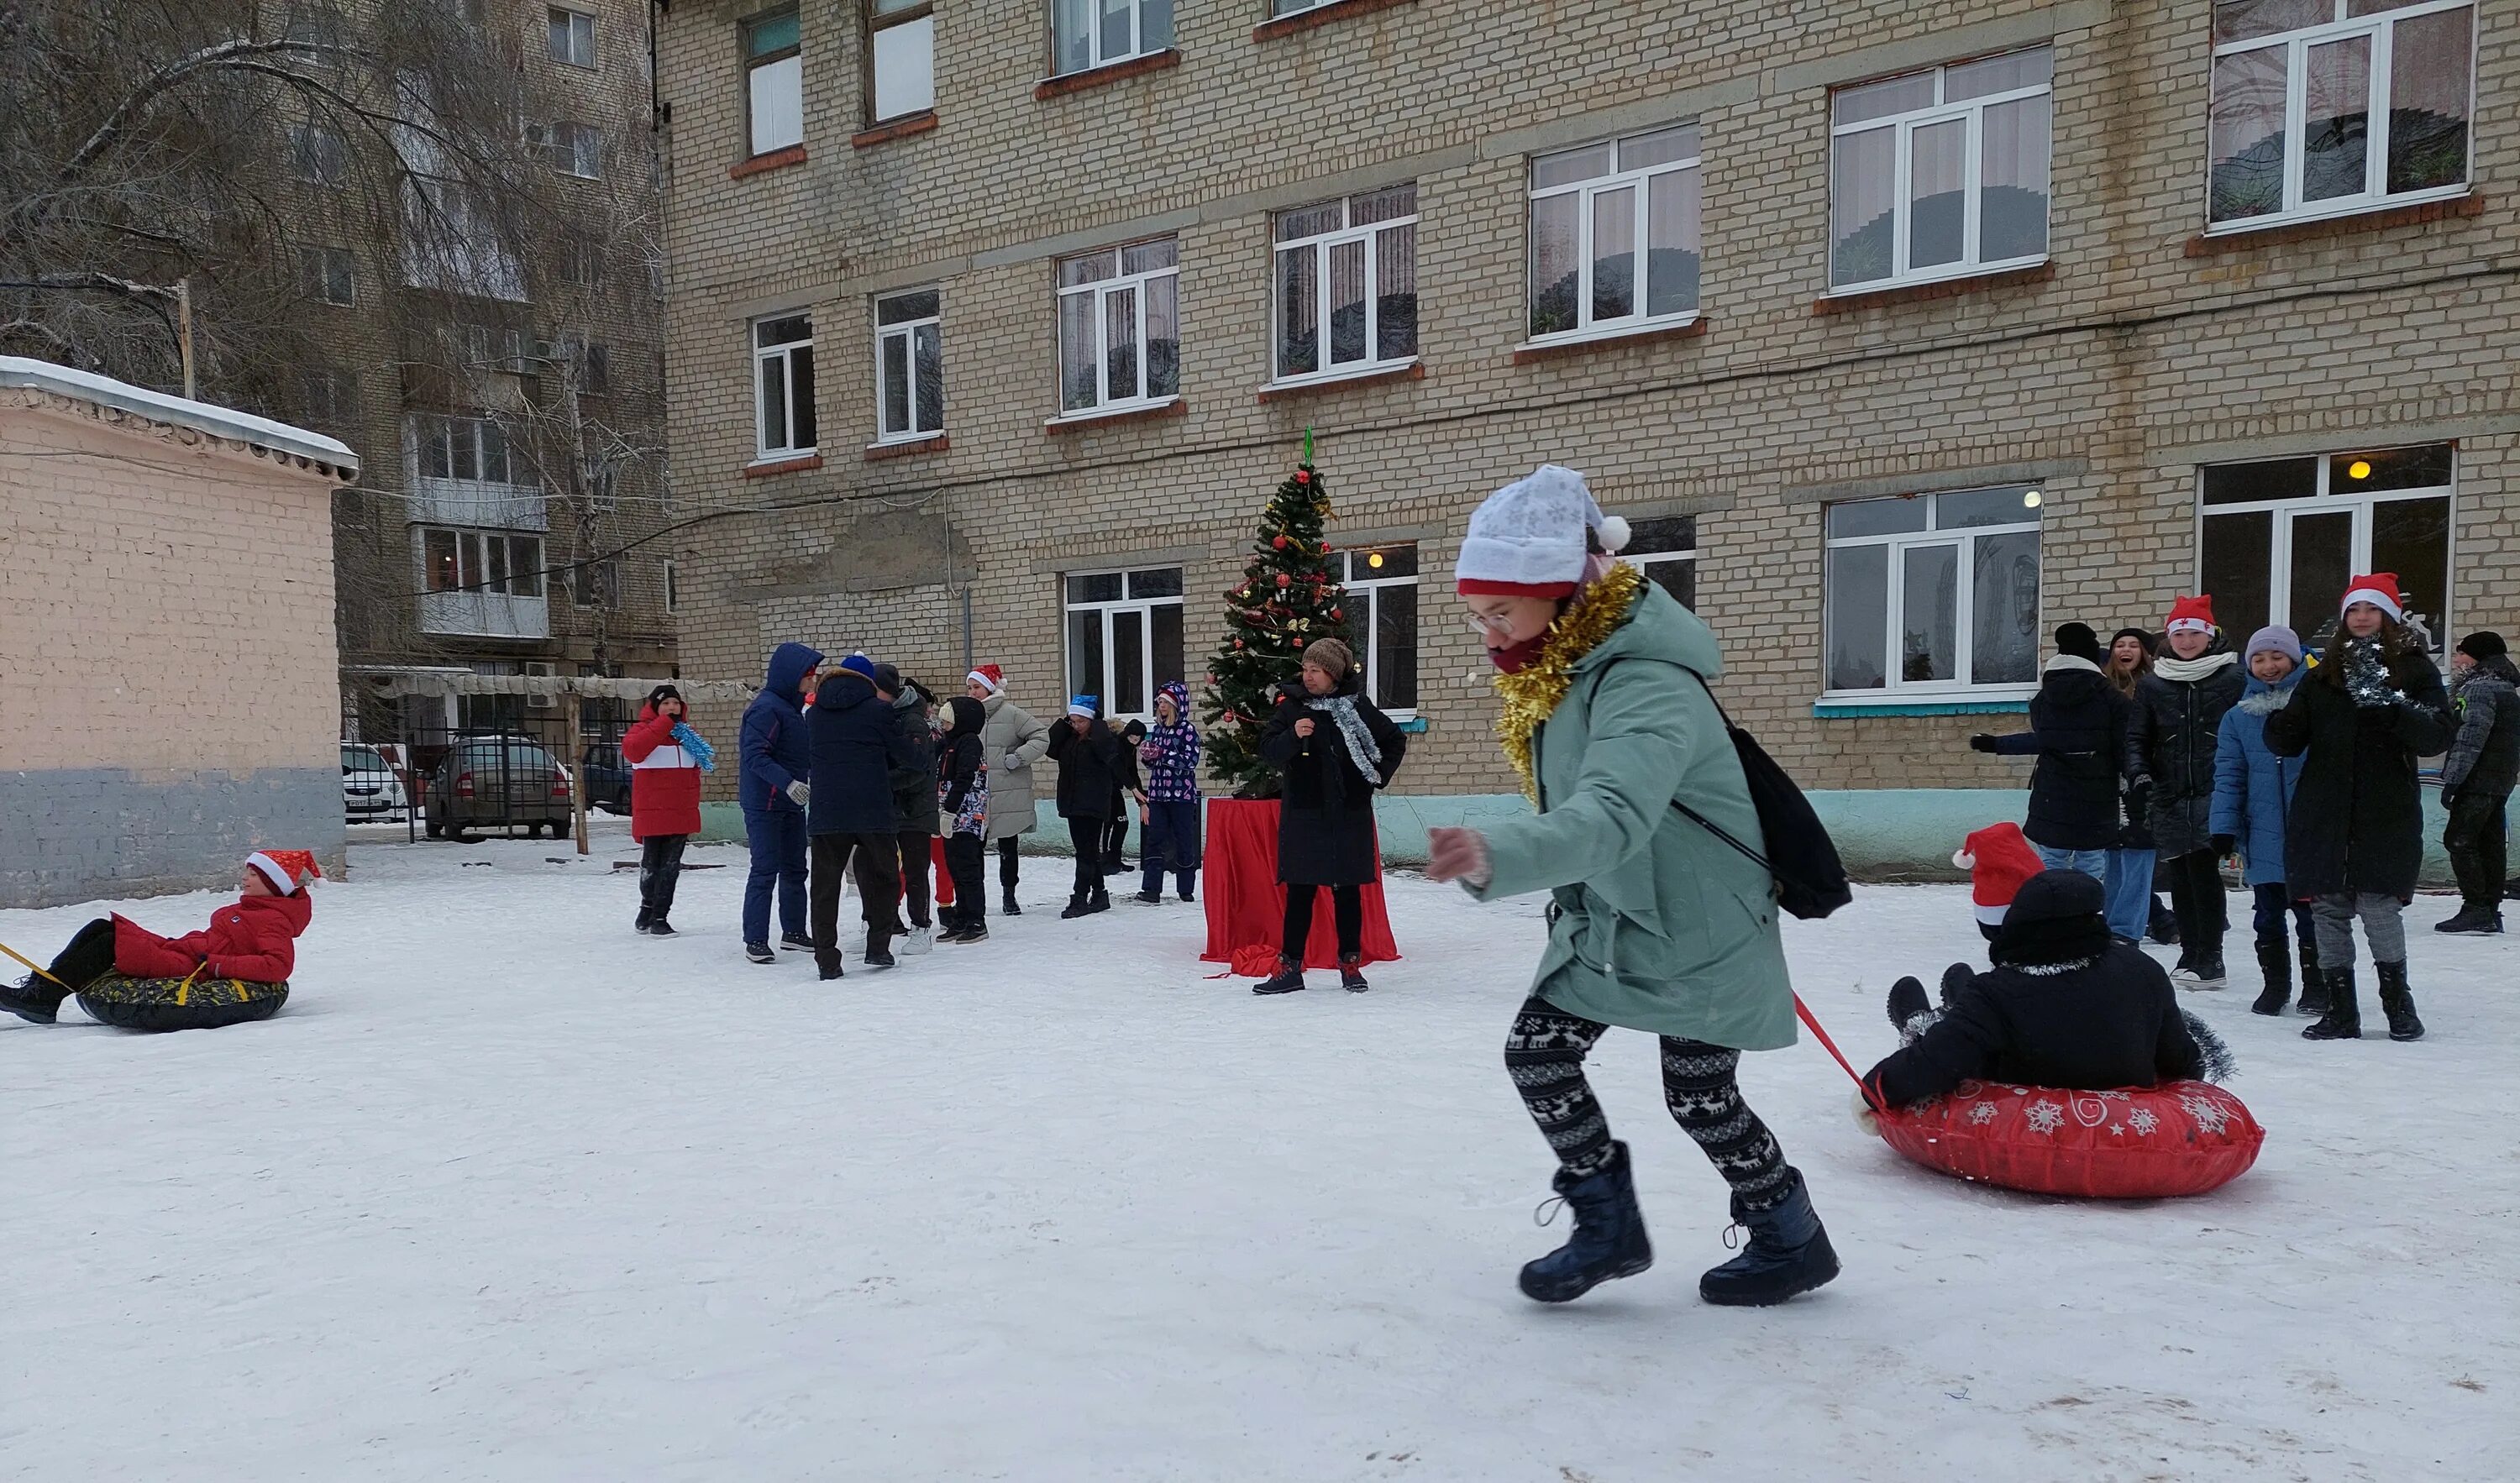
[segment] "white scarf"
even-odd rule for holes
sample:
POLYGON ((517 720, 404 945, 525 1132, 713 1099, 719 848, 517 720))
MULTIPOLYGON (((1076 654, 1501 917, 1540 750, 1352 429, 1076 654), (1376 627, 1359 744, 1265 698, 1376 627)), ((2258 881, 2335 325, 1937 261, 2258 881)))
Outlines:
POLYGON ((2043 673, 2081 671, 2096 674, 2101 673, 2099 665, 2079 656, 2060 653, 2049 658, 2043 666, 2043 673))
POLYGON ((2167 681, 2183 682, 2203 680, 2221 668, 2237 663, 2237 656, 2227 651, 2222 652, 2201 655, 2194 659, 2182 659, 2173 656, 2156 659, 2153 671, 2167 681))
POLYGON ((1379 750, 1357 709, 1353 697, 1335 695, 1328 697, 1306 697, 1307 708, 1328 713, 1341 736, 1350 758, 1371 788, 1381 786, 1379 750))

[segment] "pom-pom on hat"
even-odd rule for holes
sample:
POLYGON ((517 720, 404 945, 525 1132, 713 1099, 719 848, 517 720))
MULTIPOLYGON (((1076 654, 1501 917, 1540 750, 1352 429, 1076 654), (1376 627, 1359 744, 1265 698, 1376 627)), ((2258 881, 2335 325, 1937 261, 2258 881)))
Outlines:
POLYGON ((862 650, 854 652, 839 662, 838 668, 856 675, 872 683, 878 678, 878 666, 862 650))
POLYGON ((2213 611, 2211 594, 2201 594, 2193 597, 2182 596, 2175 601, 2165 624, 2165 632, 2171 634, 2186 631, 2213 633, 2218 627, 2213 611))
POLYGON ((2340 605, 2340 612, 2359 603, 2367 603, 2378 607, 2392 618, 2404 622, 2404 607, 2396 575, 2390 571, 2352 576, 2340 605))
POLYGON ((264 878, 278 894, 293 894, 305 881, 321 877, 320 866, 311 851, 293 849, 266 849, 249 855, 247 865, 264 878))
POLYGON ((1004 676, 1001 666, 992 663, 978 665, 967 673, 967 680, 980 684, 994 694, 1003 694, 1004 676))
POLYGON ((1099 697, 1092 695, 1081 695, 1072 697, 1068 705, 1066 713, 1071 716, 1082 716, 1090 719, 1099 715, 1099 697))
POLYGON ((2017 825, 2006 822, 1987 827, 1966 835, 1961 849, 1951 857, 1955 866, 1971 872, 1973 912, 1979 921, 1991 926, 2002 923, 2019 888, 2045 868, 2017 825))
POLYGON ((1579 472, 1551 463, 1492 493, 1475 511, 1456 563, 1457 589, 1461 594, 1562 598, 1572 595, 1585 577, 1588 530, 1597 531, 1601 549, 1614 554, 1626 545, 1631 532, 1625 519, 1604 516, 1579 472))

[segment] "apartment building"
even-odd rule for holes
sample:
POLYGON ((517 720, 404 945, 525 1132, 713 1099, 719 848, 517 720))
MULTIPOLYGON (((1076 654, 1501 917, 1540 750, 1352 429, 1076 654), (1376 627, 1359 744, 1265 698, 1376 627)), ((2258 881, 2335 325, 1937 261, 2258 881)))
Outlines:
POLYGON ((1542 461, 1573 465, 1638 532, 1628 554, 1722 636, 1727 705, 1815 788, 2018 787, 2019 770, 1963 744, 2024 707, 2056 622, 2157 625, 2174 595, 2207 589, 2235 636, 2272 618, 2322 635, 2349 573, 2394 569, 2437 638, 2520 622, 2520 14, 2474 0, 1862 0, 1516 6, 1403 0, 826 0, 773 9, 684 0, 659 17, 658 89, 671 111, 669 419, 681 494, 699 522, 678 534, 683 661, 709 675, 747 672, 783 638, 870 651, 950 683, 972 656, 1001 664, 1028 704, 1094 691, 1118 714, 1144 713, 1162 680, 1198 682, 1262 501, 1314 434, 1378 700, 1418 731, 1400 792, 1508 793, 1478 640, 1449 608, 1450 562, 1477 499, 1542 461))

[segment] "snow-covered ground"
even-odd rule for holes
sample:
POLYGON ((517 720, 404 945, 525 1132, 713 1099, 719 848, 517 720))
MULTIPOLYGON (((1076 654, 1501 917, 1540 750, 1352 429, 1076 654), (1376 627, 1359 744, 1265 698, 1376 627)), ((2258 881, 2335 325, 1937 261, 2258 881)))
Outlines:
MULTIPOLYGON (((1563 1236, 1529 1223, 1552 1168, 1498 1061, 1540 932, 1534 902, 1487 908, 1415 878, 1391 882, 1403 962, 1378 968, 1372 992, 1260 999, 1197 962, 1201 918, 1178 903, 1061 922, 1062 862, 1031 865, 1024 918, 993 921, 994 940, 824 985, 797 955, 758 967, 739 957, 740 850, 695 849, 671 942, 633 937, 626 836, 603 820, 591 861, 551 842, 357 847, 354 879, 324 884, 289 1010, 269 1023, 160 1037, 0 1019, 0 1476, 36 1479, 2507 1479, 2520 1472, 2520 942, 2436 939, 2447 899, 2419 901, 2414 977, 2430 1039, 2313 1046, 2233 992, 2191 996, 2244 1057, 2237 1090, 2271 1132, 2258 1168, 2220 1194, 2183 1202, 2085 1205, 1960 1185, 1906 1164, 1852 1124, 1846 1079, 1815 1045, 1749 1058, 1745 1087, 1808 1175, 1846 1267, 1834 1286, 1775 1311, 1718 1311, 1695 1299, 1696 1273, 1725 1256, 1722 1185, 1661 1109, 1649 1041, 1614 1033, 1595 1062, 1615 1128, 1634 1143, 1658 1266, 1560 1310, 1521 1299, 1513 1270, 1563 1236)), ((1890 978, 1981 951, 1960 889, 1868 888, 1833 921, 1788 926, 1797 985, 1860 1062, 1892 1046, 1880 1000, 1890 978)), ((0 914, 0 942, 47 954, 92 908, 0 914)), ((143 922, 189 930, 216 897, 130 904, 143 922)))

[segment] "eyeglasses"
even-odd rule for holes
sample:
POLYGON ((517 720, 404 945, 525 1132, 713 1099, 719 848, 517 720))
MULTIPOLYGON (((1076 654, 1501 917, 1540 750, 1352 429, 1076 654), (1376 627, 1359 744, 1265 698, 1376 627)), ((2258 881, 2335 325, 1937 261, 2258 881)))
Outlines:
POLYGON ((1512 623, 1511 615, 1471 612, 1466 619, 1472 633, 1483 635, 1490 634, 1506 635, 1509 633, 1512 623))

